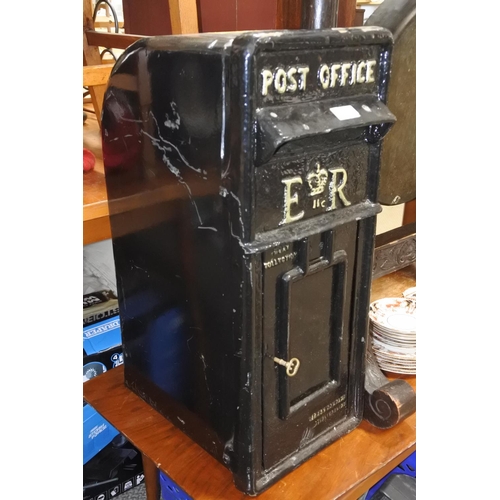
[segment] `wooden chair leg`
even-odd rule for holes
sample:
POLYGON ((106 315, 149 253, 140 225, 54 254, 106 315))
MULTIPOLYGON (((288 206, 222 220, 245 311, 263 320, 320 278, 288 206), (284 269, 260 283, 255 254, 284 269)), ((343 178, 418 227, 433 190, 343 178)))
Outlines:
POLYGON ((155 464, 150 458, 143 454, 142 455, 143 465, 145 478, 146 496, 147 500, 160 500, 160 490, 159 475, 159 471, 155 464))

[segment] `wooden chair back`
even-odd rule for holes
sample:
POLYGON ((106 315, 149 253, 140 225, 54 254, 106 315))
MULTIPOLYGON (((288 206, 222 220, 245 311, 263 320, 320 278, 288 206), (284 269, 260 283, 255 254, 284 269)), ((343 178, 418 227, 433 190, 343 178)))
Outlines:
MULTIPOLYGON (((88 88, 96 116, 100 127, 102 106, 107 83, 113 64, 103 64, 101 58, 99 47, 104 47, 108 49, 125 49, 134 42, 143 37, 142 35, 102 32, 97 31, 93 19, 93 0, 83 0, 83 86, 88 88)), ((172 34, 179 34, 198 33, 198 14, 196 0, 168 0, 172 27, 172 34)))

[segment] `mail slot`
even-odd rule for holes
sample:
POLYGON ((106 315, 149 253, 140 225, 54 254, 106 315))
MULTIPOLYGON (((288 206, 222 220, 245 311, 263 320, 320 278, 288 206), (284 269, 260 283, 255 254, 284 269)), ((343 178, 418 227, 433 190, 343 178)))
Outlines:
POLYGON ((124 350, 125 384, 228 468, 238 488, 249 495, 260 493, 327 445, 354 429, 362 420, 365 346, 376 219, 380 142, 395 119, 384 103, 388 84, 392 36, 385 28, 364 28, 210 34, 145 38, 129 47, 115 65, 104 100, 102 123, 103 148, 124 350))

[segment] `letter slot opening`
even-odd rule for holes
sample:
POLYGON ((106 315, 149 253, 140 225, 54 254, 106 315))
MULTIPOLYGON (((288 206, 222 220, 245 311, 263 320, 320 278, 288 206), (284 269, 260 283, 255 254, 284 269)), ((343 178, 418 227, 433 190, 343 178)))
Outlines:
MULTIPOLYGON (((361 139, 365 128, 375 125, 379 126, 380 135, 377 139, 382 137, 396 120, 394 116, 384 104, 374 95, 364 95, 353 98, 343 99, 331 99, 309 103, 303 103, 286 106, 267 106, 256 111, 258 128, 255 166, 268 162, 281 149, 293 147, 306 148, 328 141, 334 143, 338 132, 348 131, 348 140, 361 139)), ((344 135, 342 141, 347 140, 344 135)))

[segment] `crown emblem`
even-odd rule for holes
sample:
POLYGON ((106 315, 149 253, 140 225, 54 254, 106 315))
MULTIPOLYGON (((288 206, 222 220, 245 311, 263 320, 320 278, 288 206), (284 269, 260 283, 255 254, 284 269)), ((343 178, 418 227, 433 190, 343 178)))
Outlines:
POLYGON ((311 171, 307 176, 307 180, 310 190, 309 196, 315 196, 321 194, 324 190, 328 180, 328 172, 317 163, 316 166, 316 171, 311 171))

